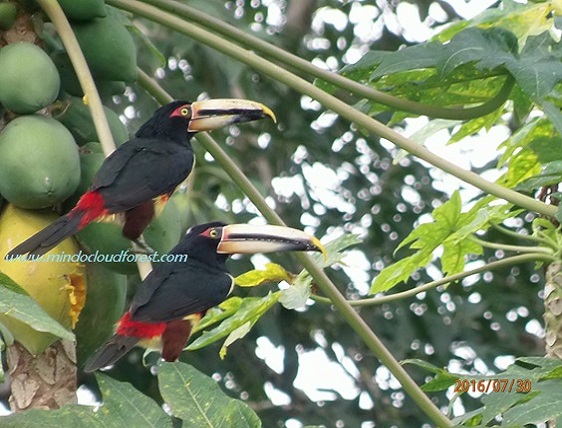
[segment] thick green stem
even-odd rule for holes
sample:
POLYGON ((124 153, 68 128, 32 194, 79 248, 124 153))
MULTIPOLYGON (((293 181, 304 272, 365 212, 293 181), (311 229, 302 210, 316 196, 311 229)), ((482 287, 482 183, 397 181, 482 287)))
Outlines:
MULTIPOLYGON (((73 31, 64 13, 57 0, 37 0, 38 3, 49 17, 55 26, 72 63, 74 69, 76 73, 92 116, 93 122, 103 151, 106 157, 110 155, 116 148, 114 141, 98 91, 82 51, 73 31)), ((140 277, 145 278, 152 269, 150 261, 137 261, 140 277)))
MULTIPOLYGON (((353 309, 321 268, 315 264, 311 257, 304 253, 297 253, 296 256, 313 278, 315 282, 330 299, 333 305, 339 310, 343 317, 380 361, 386 366, 401 384, 406 392, 438 427, 452 427, 452 423, 432 402, 424 393, 360 316, 353 309)), ((271 224, 284 225, 283 221, 275 211, 268 206, 264 198, 240 169, 228 156, 216 141, 207 134, 202 133, 197 135, 197 140, 213 157, 271 224)), ((139 76, 139 83, 161 103, 171 102, 172 98, 145 73, 141 72, 139 76)))
POLYGON ((226 38, 257 52, 262 55, 280 62, 289 67, 312 76, 326 81, 344 90, 378 103, 400 110, 416 114, 452 120, 468 120, 487 115, 503 105, 508 98, 515 80, 509 75, 504 84, 495 97, 478 106, 466 108, 449 108, 425 104, 399 98, 354 81, 336 73, 322 69, 301 58, 260 39, 192 7, 174 0, 143 0, 144 3, 151 4, 174 15, 188 19, 226 38))
POLYGON ((54 25, 68 54, 81 86, 88 104, 99 140, 105 155, 107 156, 115 150, 115 144, 112 136, 98 91, 80 46, 68 21, 57 0, 37 0, 37 2, 49 17, 54 25))
MULTIPOLYGON (((358 300, 347 300, 351 306, 357 307, 379 305, 415 296, 420 293, 428 291, 437 287, 461 280, 472 275, 498 269, 533 261, 551 262, 555 260, 555 256, 542 253, 530 253, 511 257, 486 264, 477 268, 451 275, 416 287, 412 289, 390 295, 358 300)), ((312 299, 321 303, 330 304, 333 302, 328 298, 317 296, 311 296, 312 299)))
POLYGON ((467 183, 476 187, 487 193, 508 201, 520 207, 551 217, 555 216, 557 208, 546 204, 502 186, 488 181, 471 171, 465 170, 421 146, 359 111, 295 75, 270 62, 259 57, 257 55, 192 24, 187 23, 181 19, 153 7, 134 0, 107 0, 107 3, 147 18, 168 27, 242 62, 249 65, 278 81, 283 83, 297 91, 307 95, 319 102, 342 117, 354 123, 360 128, 387 139, 411 154, 452 175, 467 183))

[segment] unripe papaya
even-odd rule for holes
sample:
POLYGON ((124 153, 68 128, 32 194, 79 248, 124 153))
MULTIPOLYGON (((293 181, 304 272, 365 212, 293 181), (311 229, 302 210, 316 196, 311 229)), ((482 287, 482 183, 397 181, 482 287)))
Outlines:
POLYGON ((77 187, 80 177, 80 168, 78 148, 70 132, 60 122, 48 117, 32 115, 17 117, 6 126, 0 135, 0 193, 10 202, 22 208, 30 208, 34 209, 47 207, 61 202, 72 194, 77 187))
MULTIPOLYGON (((93 141, 99 141, 88 105, 84 105, 82 98, 72 97, 63 102, 58 110, 54 110, 54 117, 68 128, 76 140, 76 142, 80 145, 93 141)), ((117 114, 104 105, 104 111, 106 115, 115 144, 118 146, 129 139, 127 128, 120 120, 117 114)))
MULTIPOLYGON (((61 50, 51 54, 51 57, 60 75, 62 89, 70 95, 82 98, 84 94, 81 87, 77 76, 68 55, 65 51, 61 50)), ((126 83, 119 81, 114 81, 96 80, 95 83, 98 91, 101 97, 123 94, 126 88, 126 83)))
POLYGON ((18 114, 27 114, 35 112, 51 104, 56 98, 59 92, 60 84, 60 78, 54 63, 45 52, 33 44, 25 42, 20 42, 7 45, 0 50, 0 104, 18 114))
MULTIPOLYGON (((86 285, 84 268, 82 264, 68 261, 60 262, 4 260, 7 252, 32 235, 56 220, 57 216, 50 212, 23 210, 8 204, 0 216, 0 271, 7 275, 30 294, 44 310, 64 327, 70 328, 75 325, 84 303, 85 289, 86 285)), ((7 327, 17 341, 21 343, 32 355, 38 355, 59 338, 51 334, 34 330, 29 326, 9 316, 0 314, 0 323, 7 327)), ((48 253, 51 257, 75 254, 79 249, 73 238, 68 238, 48 253)))
POLYGON ((100 143, 96 142, 89 142, 79 148, 80 170, 80 179, 75 191, 71 196, 64 201, 63 206, 64 211, 67 212, 71 210, 76 204, 82 195, 87 192, 91 184, 93 177, 104 161, 105 157, 100 143))
POLYGON ((127 281, 126 277, 106 269, 98 263, 87 263, 86 268, 86 281, 88 285, 85 305, 75 329, 77 343, 76 350, 78 363, 80 367, 90 355, 106 340, 110 337, 114 330, 115 324, 124 312, 127 292, 127 281))
POLYGON ((17 6, 13 3, 0 3, 0 30, 7 30, 11 28, 15 21, 17 14, 17 6))
POLYGON ((61 7, 69 19, 74 20, 90 20, 99 17, 105 17, 106 15, 104 0, 58 0, 61 7))
POLYGON ((132 82, 137 79, 136 58, 136 48, 132 37, 120 20, 116 12, 111 12, 104 18, 97 18, 86 22, 73 24, 73 29, 94 77, 105 80, 132 82))

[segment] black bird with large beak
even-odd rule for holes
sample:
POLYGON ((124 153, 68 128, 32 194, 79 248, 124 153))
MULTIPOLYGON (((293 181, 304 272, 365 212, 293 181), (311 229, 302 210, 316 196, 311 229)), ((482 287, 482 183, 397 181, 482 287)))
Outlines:
POLYGON ((198 317, 227 298, 235 283, 226 266, 226 261, 229 255, 234 253, 247 254, 292 251, 320 251, 324 253, 324 248, 316 238, 296 229, 271 225, 261 226, 242 224, 227 225, 217 222, 195 226, 190 229, 180 242, 169 254, 182 256, 185 260, 156 264, 153 270, 138 287, 128 310, 118 322, 115 335, 107 342, 85 363, 84 371, 90 372, 114 363, 136 345, 140 345, 161 350, 163 358, 167 361, 176 361, 192 331, 191 317, 198 317))
POLYGON ((165 203, 176 187, 188 177, 194 165, 194 155, 190 140, 197 132, 214 130, 231 124, 252 121, 268 117, 276 120, 272 111, 264 105, 253 101, 236 99, 216 99, 193 102, 174 101, 158 109, 150 119, 140 127, 134 138, 124 143, 106 159, 95 176, 88 192, 83 195, 72 210, 10 251, 6 257, 13 257, 27 253, 34 255, 44 254, 68 237, 85 227, 90 223, 118 213, 124 213, 123 235, 129 239, 136 242, 154 217, 156 204, 165 203))

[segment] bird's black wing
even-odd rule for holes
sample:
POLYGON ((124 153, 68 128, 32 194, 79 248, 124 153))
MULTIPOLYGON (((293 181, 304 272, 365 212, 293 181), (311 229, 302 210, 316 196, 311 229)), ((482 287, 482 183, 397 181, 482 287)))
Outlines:
POLYGON ((184 317, 188 315, 201 312, 217 305, 226 299, 232 287, 232 278, 226 272, 211 268, 191 258, 185 263, 168 263, 158 266, 139 286, 131 304, 131 319, 135 321, 150 322, 164 322, 184 317))
POLYGON ((99 191, 104 198, 106 207, 112 212, 123 211, 137 206, 158 196, 172 192, 181 182, 185 180, 193 168, 194 156, 191 147, 170 141, 145 138, 134 138, 121 146, 106 159, 95 176, 90 189, 99 191))

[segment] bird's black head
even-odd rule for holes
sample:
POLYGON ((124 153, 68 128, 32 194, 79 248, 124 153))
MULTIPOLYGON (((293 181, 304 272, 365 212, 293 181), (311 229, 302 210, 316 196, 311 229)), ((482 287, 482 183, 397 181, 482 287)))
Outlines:
POLYGON ((186 132, 191 116, 191 103, 187 101, 174 101, 157 109, 149 120, 143 124, 137 132, 136 136, 142 138, 147 138, 160 137, 169 138, 179 142, 185 142, 191 138, 190 133, 186 132))
POLYGON ((215 265, 224 266, 229 254, 218 254, 217 249, 222 237, 222 228, 227 224, 220 222, 211 222, 194 226, 188 230, 186 234, 181 240, 170 252, 176 254, 187 254, 189 258, 194 258, 204 262, 210 265, 215 265))
POLYGON ((185 101, 174 101, 157 109, 153 115, 137 132, 136 136, 142 138, 164 138, 183 143, 187 142, 195 133, 202 131, 211 131, 235 123, 252 121, 267 117, 271 117, 275 122, 275 117, 272 111, 264 105, 253 101, 237 99, 216 99, 191 102, 185 101))
POLYGON ((142 138, 167 138, 182 143, 187 142, 196 133, 202 131, 211 131, 235 123, 248 122, 270 116, 275 122, 275 116, 271 110, 262 104, 253 101, 225 98, 227 99, 205 100, 192 102, 186 101, 174 101, 159 108, 154 114, 137 132, 136 136, 142 138))

